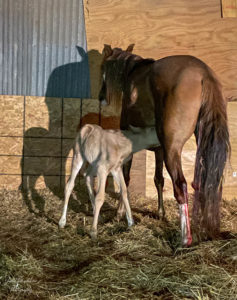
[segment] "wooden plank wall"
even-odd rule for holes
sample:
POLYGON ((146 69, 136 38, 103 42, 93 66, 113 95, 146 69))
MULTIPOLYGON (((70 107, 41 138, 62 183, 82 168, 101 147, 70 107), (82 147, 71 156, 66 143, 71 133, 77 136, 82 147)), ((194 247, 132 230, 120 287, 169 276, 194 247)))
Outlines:
MULTIPOLYGON (((218 0, 202 0, 198 1, 180 0, 173 1, 169 0, 91 0, 85 2, 85 16, 87 37, 87 41, 89 53, 93 51, 99 56, 105 43, 110 44, 114 47, 126 48, 131 43, 135 43, 135 47, 134 52, 144 57, 160 58, 168 55, 183 54, 188 54, 196 56, 205 61, 218 75, 223 85, 226 97, 232 97, 237 98, 237 29, 237 18, 221 18, 221 2, 218 0)), ((92 81, 96 80, 97 74, 95 69, 99 67, 95 63, 92 67, 92 81)))
POLYGON ((18 189, 22 184, 26 185, 26 179, 32 188, 42 188, 46 186, 53 188, 60 186, 60 181, 64 178, 64 174, 69 172, 69 166, 65 171, 65 163, 70 151, 77 127, 80 121, 81 103, 81 99, 66 99, 56 98, 13 96, 0 96, 0 116, 1 120, 0 129, 0 189, 18 189))
POLYGON ((237 17, 237 0, 221 0, 222 6, 222 15, 224 18, 229 17, 237 17))
MULTIPOLYGON (((158 59, 168 55, 185 54, 194 55, 206 62, 216 73, 222 83, 225 97, 232 100, 237 100, 237 18, 222 18, 221 1, 217 0, 202 0, 198 1, 180 0, 173 1, 169 0, 92 0, 84 2, 84 6, 91 76, 93 97, 97 96, 99 87, 98 76, 102 49, 104 44, 109 44, 113 47, 120 47, 124 49, 131 43, 135 43, 134 52, 139 55, 158 59)), ((237 196, 237 177, 233 177, 233 173, 237 171, 237 136, 236 103, 229 103, 229 120, 231 133, 232 153, 232 167, 228 166, 226 173, 225 196, 231 198, 237 196)), ((141 174, 145 172, 145 195, 152 197, 156 195, 155 188, 153 183, 154 169, 153 153, 147 151, 146 155, 140 156, 134 163, 136 170, 132 169, 132 187, 134 191, 141 182, 133 178, 133 174, 140 175, 139 179, 144 180, 141 174)), ((184 171, 190 184, 193 172, 192 168, 195 157, 195 144, 192 138, 185 147, 183 154, 184 171)), ((165 189, 165 196, 172 197, 172 190, 169 177, 166 172, 167 182, 165 189)))
POLYGON ((47 187, 51 189, 59 189, 60 185, 63 189, 66 180, 70 173, 72 156, 72 147, 78 126, 86 123, 99 124, 106 128, 115 128, 119 126, 119 112, 115 115, 109 106, 101 110, 101 115, 99 118, 99 101, 94 99, 58 98, 33 97, 31 96, 9 96, 0 96, 0 189, 14 190, 22 186, 39 189, 47 187))

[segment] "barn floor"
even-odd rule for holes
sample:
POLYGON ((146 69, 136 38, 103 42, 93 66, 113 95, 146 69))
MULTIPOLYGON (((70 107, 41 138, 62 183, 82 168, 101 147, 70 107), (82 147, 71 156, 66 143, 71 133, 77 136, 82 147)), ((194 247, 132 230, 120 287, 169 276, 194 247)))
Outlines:
POLYGON ((81 202, 71 198, 67 227, 63 230, 59 230, 57 224, 60 217, 63 202, 49 190, 32 193, 34 201, 19 191, 10 192, 0 191, 0 299, 81 299, 85 300, 100 299, 236 299, 237 289, 237 200, 222 201, 222 226, 223 236, 220 240, 195 243, 190 249, 183 249, 179 247, 180 234, 179 229, 179 221, 176 204, 173 200, 165 201, 167 216, 167 221, 156 220, 152 212, 156 211, 156 200, 137 198, 131 200, 132 209, 136 224, 131 230, 127 230, 125 221, 118 223, 114 220, 117 203, 116 198, 107 195, 106 202, 102 210, 99 228, 99 237, 97 241, 92 241, 87 234, 92 217, 87 211, 87 195, 85 190, 76 193, 81 202))

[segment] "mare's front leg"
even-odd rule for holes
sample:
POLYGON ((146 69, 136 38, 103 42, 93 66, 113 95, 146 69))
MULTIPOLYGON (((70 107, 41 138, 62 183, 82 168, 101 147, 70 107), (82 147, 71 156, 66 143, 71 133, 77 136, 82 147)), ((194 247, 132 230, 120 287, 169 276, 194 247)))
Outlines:
POLYGON ((123 165, 123 174, 125 183, 128 188, 130 181, 130 172, 132 164, 133 156, 133 154, 130 159, 123 165))
MULTIPOLYGON (((131 169, 133 156, 131 156, 131 159, 126 162, 123 166, 123 175, 126 186, 128 188, 130 181, 130 171, 131 169)), ((120 198, 120 200, 117 212, 117 218, 118 222, 124 215, 125 213, 125 207, 124 203, 120 198)))
POLYGON ((90 235, 92 239, 96 239, 97 237, 97 229, 98 221, 100 210, 104 202, 105 192, 106 181, 108 173, 106 169, 102 167, 99 167, 98 170, 97 174, 98 182, 98 190, 95 199, 95 205, 94 212, 93 223, 91 228, 90 235))
POLYGON ((163 168, 163 164, 164 158, 163 149, 162 147, 158 147, 154 149, 155 155, 155 173, 154 182, 157 190, 158 196, 158 217, 162 216, 163 220, 165 216, 165 211, 163 203, 163 189, 164 185, 163 168))
POLYGON ((80 154, 79 153, 75 153, 77 154, 74 154, 72 164, 71 175, 67 183, 65 188, 64 203, 63 212, 59 222, 59 226, 60 228, 64 228, 66 224, 66 219, 68 204, 70 196, 74 187, 76 177, 81 168, 83 164, 83 160, 80 154))

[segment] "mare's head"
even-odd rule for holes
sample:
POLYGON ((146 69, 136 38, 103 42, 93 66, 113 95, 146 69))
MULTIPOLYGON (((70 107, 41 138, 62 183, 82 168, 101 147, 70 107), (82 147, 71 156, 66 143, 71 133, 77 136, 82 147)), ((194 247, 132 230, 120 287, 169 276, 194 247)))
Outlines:
POLYGON ((101 88, 99 94, 99 101, 104 105, 109 105, 111 104, 118 108, 121 103, 122 95, 123 94, 124 82, 126 79, 126 75, 128 71, 128 66, 132 60, 136 60, 136 56, 132 54, 134 44, 130 44, 126 50, 124 50, 117 48, 112 49, 110 45, 104 45, 103 54, 103 59, 101 67, 101 88))

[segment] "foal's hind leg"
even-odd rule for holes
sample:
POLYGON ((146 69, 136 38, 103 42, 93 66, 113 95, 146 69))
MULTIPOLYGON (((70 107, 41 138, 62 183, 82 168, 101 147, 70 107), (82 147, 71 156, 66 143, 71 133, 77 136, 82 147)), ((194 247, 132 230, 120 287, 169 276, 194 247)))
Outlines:
MULTIPOLYGON (((123 166, 123 175, 125 183, 127 187, 128 188, 130 181, 130 170, 131 170, 133 155, 130 160, 126 162, 123 166)), ((119 204, 117 212, 117 219, 118 221, 124 216, 125 212, 125 206, 123 201, 120 201, 119 204)))
POLYGON ((94 178, 92 173, 90 172, 86 174, 86 183, 89 196, 93 210, 94 213, 95 205, 95 199, 93 187, 94 180, 93 180, 94 178))
POLYGON ((74 154, 72 164, 71 175, 67 183, 65 188, 64 205, 63 212, 61 218, 59 222, 59 227, 63 229, 66 224, 66 217, 68 204, 71 193, 74 187, 75 180, 78 173, 83 164, 83 161, 81 156, 78 152, 77 154, 74 154))
POLYGON ((163 154, 163 150, 161 147, 157 147, 154 151, 155 155, 155 165, 156 163, 154 182, 157 190, 158 196, 158 217, 162 216, 163 219, 165 216, 165 211, 163 203, 163 189, 164 185, 163 168, 163 161, 164 159, 163 154))
POLYGON ((98 180, 98 191, 95 198, 95 204, 94 213, 93 222, 90 233, 92 239, 95 239, 97 236, 97 229, 98 221, 100 210, 104 202, 105 192, 106 181, 108 173, 106 169, 103 167, 99 167, 98 170, 97 174, 98 180))
MULTIPOLYGON (((123 173, 121 168, 118 168, 120 169, 116 171, 112 171, 112 174, 115 179, 116 177, 116 179, 119 184, 121 196, 120 202, 122 202, 126 210, 126 215, 129 227, 133 225, 134 223, 132 216, 131 210, 128 198, 127 189, 124 178, 123 173)), ((118 211, 117 214, 117 218, 119 218, 118 214, 122 213, 118 211)))

